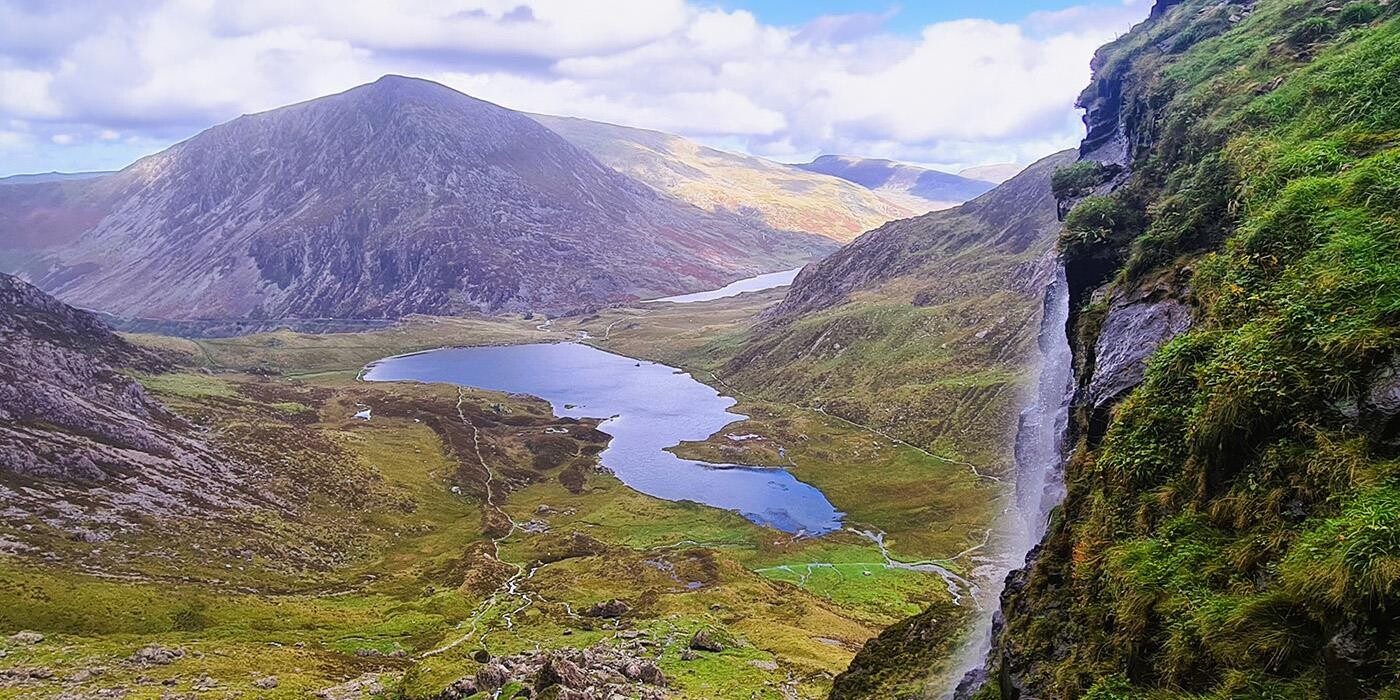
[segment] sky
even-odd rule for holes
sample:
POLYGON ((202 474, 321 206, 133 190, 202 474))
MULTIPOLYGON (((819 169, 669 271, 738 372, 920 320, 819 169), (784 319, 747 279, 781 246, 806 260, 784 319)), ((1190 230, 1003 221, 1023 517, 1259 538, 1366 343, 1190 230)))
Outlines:
POLYGON ((427 78, 513 109, 579 117, 666 131, 719 147, 796 163, 827 153, 889 158, 951 170, 987 163, 1028 162, 1079 142, 1083 128, 1073 100, 1088 81, 1092 51, 1146 17, 1151 0, 907 0, 901 3, 847 0, 236 0, 0 0, 0 174, 116 169, 231 118, 353 88, 390 72, 427 78))

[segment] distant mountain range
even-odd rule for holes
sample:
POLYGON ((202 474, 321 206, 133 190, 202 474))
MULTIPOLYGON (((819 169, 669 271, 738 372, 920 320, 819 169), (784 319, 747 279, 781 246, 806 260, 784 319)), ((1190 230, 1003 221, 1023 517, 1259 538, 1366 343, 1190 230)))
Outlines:
POLYGON ((958 176, 969 179, 991 182, 995 184, 1000 184, 1020 173, 1026 166, 1013 163, 1000 163, 979 166, 968 168, 958 172, 958 176))
POLYGON ((22 174, 0 177, 0 185, 19 184, 30 184, 71 180, 82 180, 96 178, 112 174, 117 171, 58 172, 54 171, 45 173, 22 174))
POLYGON ((923 205, 910 207, 854 182, 765 159, 713 149, 671 134, 568 117, 530 116, 608 165, 660 191, 712 212, 731 212, 774 228, 814 233, 843 242, 894 219, 905 218, 924 211, 923 205))
POLYGON ((823 155, 809 163, 801 164, 796 167, 812 172, 834 176, 861 185, 920 213, 951 207, 978 196, 992 189, 996 182, 971 178, 918 167, 890 160, 837 155, 823 155))
POLYGON ((412 313, 560 311, 716 287, 742 277, 797 266, 834 249, 832 240, 808 233, 781 231, 748 217, 701 210, 618 172, 530 118, 427 80, 390 76, 347 92, 232 120, 108 176, 0 186, 0 265, 23 274, 70 303, 127 316, 170 318, 392 317, 412 313))

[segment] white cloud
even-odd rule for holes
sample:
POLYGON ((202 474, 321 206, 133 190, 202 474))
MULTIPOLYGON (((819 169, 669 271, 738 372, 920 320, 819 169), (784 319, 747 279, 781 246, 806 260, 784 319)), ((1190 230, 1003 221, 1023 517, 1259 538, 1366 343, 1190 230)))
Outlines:
POLYGON ((30 148, 32 145, 32 138, 28 133, 17 131, 0 129, 0 151, 10 151, 30 148))
POLYGON ((1121 0, 1029 16, 1015 24, 970 19, 931 25, 913 37, 882 33, 886 16, 870 14, 818 18, 802 28, 765 25, 750 13, 673 0, 412 0, 397 4, 366 0, 154 0, 145 4, 79 6, 0 0, 0 120, 22 120, 37 157, 67 136, 70 154, 101 143, 164 144, 235 116, 343 90, 390 72, 429 77, 507 107, 590 118, 674 132, 764 155, 800 160, 820 152, 844 152, 955 166, 1009 160, 1024 162, 1077 141, 1080 129, 1071 103, 1088 78, 1088 61, 1095 48, 1146 15, 1148 0, 1121 0))
POLYGON ((49 139, 51 143, 62 146, 72 145, 75 142, 76 138, 73 134, 63 133, 57 133, 51 135, 49 139))

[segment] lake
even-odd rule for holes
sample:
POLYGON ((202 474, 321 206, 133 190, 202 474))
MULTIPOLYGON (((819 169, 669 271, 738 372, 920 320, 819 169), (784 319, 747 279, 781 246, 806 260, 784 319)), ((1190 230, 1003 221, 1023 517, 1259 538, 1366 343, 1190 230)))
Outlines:
POLYGON ((736 281, 718 289, 668 297, 646 300, 640 303, 689 303, 705 301, 734 296, 747 292, 761 291, 767 289, 790 285, 802 268, 764 274, 736 281))
POLYGON ((601 463, 632 489, 661 499, 694 502, 734 511, 754 522, 788 532, 818 535, 840 528, 842 517, 821 491, 780 468, 757 468, 680 459, 665 449, 685 440, 703 440, 744 416, 727 411, 737 402, 672 367, 620 356, 577 343, 562 343, 444 349, 383 359, 367 367, 365 380, 440 382, 540 397, 548 401, 557 415, 605 419, 600 428, 614 437, 600 457, 601 463))

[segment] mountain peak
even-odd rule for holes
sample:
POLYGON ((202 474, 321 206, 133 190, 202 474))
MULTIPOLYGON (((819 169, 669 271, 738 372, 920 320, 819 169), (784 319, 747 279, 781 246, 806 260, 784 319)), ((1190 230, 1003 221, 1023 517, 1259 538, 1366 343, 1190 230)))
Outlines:
MULTIPOLYGON (((66 213, 37 244, 40 285, 72 303, 121 315, 173 319, 393 317, 408 314, 571 309, 719 286, 734 279, 801 264, 834 246, 817 236, 778 231, 676 202, 617 172, 523 114, 471 97, 437 82, 388 74, 345 92, 234 120, 207 130, 108 179, 90 209, 66 213)), ((21 225, 38 205, 56 211, 62 203, 0 191, 0 214, 7 200, 16 202, 21 225)), ((0 218, 0 244, 27 231, 0 218)))

